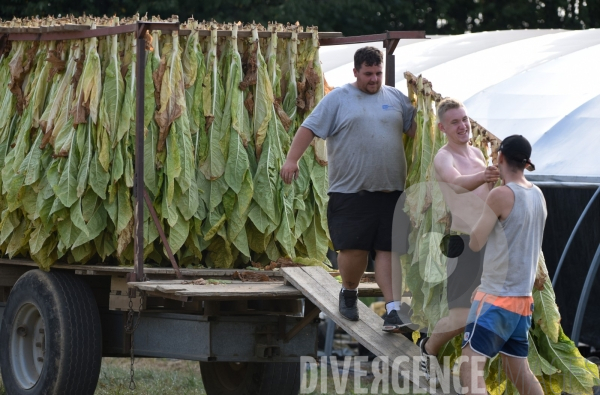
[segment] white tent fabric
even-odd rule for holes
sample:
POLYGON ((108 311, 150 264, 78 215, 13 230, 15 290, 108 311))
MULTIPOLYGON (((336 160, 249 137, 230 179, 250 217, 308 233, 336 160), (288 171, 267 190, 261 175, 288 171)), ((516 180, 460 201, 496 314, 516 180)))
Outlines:
MULTIPOLYGON (((435 36, 428 40, 401 40, 395 52, 396 72, 396 87, 406 93, 407 87, 402 73, 409 71, 416 75, 421 74, 433 83, 433 88, 442 95, 456 97, 464 102, 470 116, 500 138, 515 134, 523 134, 533 145, 532 161, 536 164, 536 172, 526 173, 531 180, 542 182, 582 183, 600 183, 600 132, 600 73, 597 66, 600 62, 600 29, 576 31, 554 30, 517 30, 488 32, 450 36, 435 36)), ((321 47, 320 56, 328 83, 334 87, 353 81, 353 52, 366 44, 321 47)), ((371 44, 382 49, 381 43, 371 44)))

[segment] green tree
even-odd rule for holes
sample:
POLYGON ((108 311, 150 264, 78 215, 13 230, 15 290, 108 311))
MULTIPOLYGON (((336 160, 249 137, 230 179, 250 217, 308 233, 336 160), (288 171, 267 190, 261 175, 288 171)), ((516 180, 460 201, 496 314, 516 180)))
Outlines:
POLYGON ((347 35, 356 35, 377 33, 389 30, 424 30, 429 34, 456 34, 491 30, 548 28, 577 29, 600 27, 600 0, 508 0, 501 2, 489 0, 305 0, 217 0, 209 1, 187 0, 152 0, 148 1, 130 0, 4 0, 0 13, 0 18, 55 15, 109 15, 130 16, 137 12, 141 14, 159 15, 165 18, 174 14, 179 16, 182 21, 192 16, 200 20, 259 22, 265 25, 270 21, 294 23, 298 20, 303 26, 317 25, 320 31, 339 31, 347 35))

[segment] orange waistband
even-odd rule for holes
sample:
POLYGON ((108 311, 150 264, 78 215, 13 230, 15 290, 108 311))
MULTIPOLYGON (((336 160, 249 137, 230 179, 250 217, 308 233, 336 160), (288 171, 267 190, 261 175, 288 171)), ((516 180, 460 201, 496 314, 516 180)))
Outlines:
POLYGON ((533 298, 530 296, 499 296, 488 294, 478 291, 475 296, 474 301, 483 301, 494 306, 525 316, 531 315, 532 311, 531 306, 533 302, 533 298))

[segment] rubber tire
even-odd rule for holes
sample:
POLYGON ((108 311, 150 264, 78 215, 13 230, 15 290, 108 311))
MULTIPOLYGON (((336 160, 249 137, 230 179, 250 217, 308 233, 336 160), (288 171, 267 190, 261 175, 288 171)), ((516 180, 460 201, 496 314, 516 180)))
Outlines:
POLYGON ((40 270, 30 270, 18 279, 9 295, 0 330, 0 369, 6 392, 12 395, 81 395, 94 394, 100 371, 102 356, 102 342, 100 318, 97 305, 91 290, 87 284, 72 274, 57 272, 44 272, 40 270), (25 304, 35 305, 44 321, 45 329, 45 354, 43 366, 38 380, 32 388, 24 389, 14 377, 9 348, 13 322, 19 310, 25 304))
POLYGON ((285 363, 259 362, 235 364, 227 362, 200 362, 200 369, 205 390, 208 395, 298 395, 300 388, 300 363, 285 363), (226 377, 235 376, 235 381, 226 381, 226 377), (235 366, 241 369, 235 372, 235 366))

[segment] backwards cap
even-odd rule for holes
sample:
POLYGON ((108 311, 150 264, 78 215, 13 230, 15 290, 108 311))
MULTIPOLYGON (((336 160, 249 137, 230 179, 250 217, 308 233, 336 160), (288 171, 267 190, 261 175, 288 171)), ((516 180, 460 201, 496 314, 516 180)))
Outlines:
POLYGON ((510 158, 520 163, 527 164, 526 168, 531 171, 535 170, 535 166, 530 159, 532 148, 528 140, 521 135, 511 135, 503 140, 498 150, 502 152, 505 156, 510 158))

